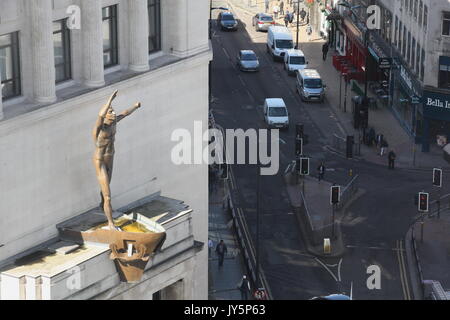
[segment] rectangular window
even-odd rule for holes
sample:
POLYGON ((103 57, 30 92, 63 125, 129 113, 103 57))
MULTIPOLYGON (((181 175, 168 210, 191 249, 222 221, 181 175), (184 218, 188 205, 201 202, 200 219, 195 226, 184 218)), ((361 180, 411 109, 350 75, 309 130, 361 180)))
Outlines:
POLYGON ((414 0, 414 4, 413 13, 415 19, 417 19, 417 14, 418 0, 414 0))
POLYGON ((148 5, 149 27, 149 40, 148 38, 149 46, 149 53, 155 52, 161 50, 161 9, 160 0, 148 0, 148 5))
POLYGON ((416 61, 415 54, 416 56, 416 40, 413 36, 412 40, 411 57, 411 70, 414 70, 416 61))
POLYGON ((424 1, 420 0, 419 5, 418 21, 419 26, 422 26, 423 9, 423 2, 424 1))
POLYGON ((439 84, 439 88, 443 88, 450 89, 450 57, 445 57, 441 56, 439 60, 439 78, 438 82, 439 84))
POLYGON ((401 53, 402 50, 402 22, 403 21, 399 20, 399 26, 398 43, 398 48, 401 53))
POLYGON ((426 33, 427 28, 428 14, 428 9, 427 5, 424 5, 423 23, 423 27, 426 33))
POLYGON ((4 35, 0 35, 0 65, 2 92, 3 100, 5 100, 21 95, 20 61, 19 50, 19 31, 4 35))
POLYGON ((67 27, 67 18, 62 20, 56 21, 53 24, 53 42, 54 48, 55 70, 55 82, 58 83, 67 80, 71 79, 71 52, 70 35, 70 31, 67 27))
POLYGON ((413 4, 414 0, 410 0, 409 7, 409 13, 412 17, 413 11, 413 4))
POLYGON ((405 0, 405 13, 409 12, 408 11, 409 1, 411 0, 405 0))
POLYGON ((406 49, 407 39, 407 35, 406 26, 404 26, 403 29, 403 36, 402 53, 405 58, 406 55, 406 49))
POLYGON ((450 36, 450 12, 444 12, 443 15, 442 31, 442 35, 446 36, 450 36))
POLYGON ((416 53, 417 51, 416 64, 416 73, 419 74, 420 72, 420 59, 421 47, 419 43, 419 41, 417 44, 417 48, 416 53))
POLYGON ((394 45, 398 47, 398 21, 399 23, 398 18, 398 17, 396 14, 395 19, 394 36, 394 45))
POLYGON ((410 61, 411 47, 411 34, 408 30, 408 36, 407 49, 406 60, 409 64, 411 60, 410 61))
POLYGON ((424 78, 425 66, 425 51, 426 50, 422 49, 421 58, 421 67, 420 76, 422 82, 424 78))
POLYGON ((119 64, 118 55, 118 28, 117 9, 117 5, 113 5, 102 9, 103 31, 103 57, 104 67, 107 68, 119 64))

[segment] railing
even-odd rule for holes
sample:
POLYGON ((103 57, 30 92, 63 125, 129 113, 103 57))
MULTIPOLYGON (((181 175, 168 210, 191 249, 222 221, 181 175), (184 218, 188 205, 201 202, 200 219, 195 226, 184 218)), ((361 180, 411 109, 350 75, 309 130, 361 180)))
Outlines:
POLYGON ((447 194, 434 201, 430 201, 429 206, 429 212, 431 212, 427 215, 430 217, 438 216, 439 217, 442 212, 446 210, 450 210, 450 194, 447 194), (447 203, 447 206, 445 206, 445 203, 447 203))
POLYGON ((420 261, 417 250, 417 245, 415 237, 415 225, 413 225, 411 235, 411 242, 414 254, 414 258, 418 272, 419 282, 421 287, 421 291, 422 297, 424 297, 425 291, 424 285, 424 281, 423 274, 421 266, 420 261))
POLYGON ((360 175, 356 175, 350 182, 349 184, 342 189, 340 197, 340 201, 337 207, 338 210, 342 209, 351 199, 358 189, 357 183, 359 176, 360 175))

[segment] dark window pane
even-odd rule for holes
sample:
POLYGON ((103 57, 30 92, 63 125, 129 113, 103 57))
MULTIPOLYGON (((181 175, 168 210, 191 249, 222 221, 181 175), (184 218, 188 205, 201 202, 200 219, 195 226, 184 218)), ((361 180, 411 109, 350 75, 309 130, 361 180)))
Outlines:
POLYGON ((3 85, 2 94, 4 100, 17 96, 21 94, 21 86, 19 56, 18 31, 10 34, 4 35, 0 35, 0 54, 1 84, 3 85))
POLYGON ((160 0, 150 0, 148 5, 149 27, 149 40, 148 38, 149 46, 149 53, 161 50, 161 20, 160 0))

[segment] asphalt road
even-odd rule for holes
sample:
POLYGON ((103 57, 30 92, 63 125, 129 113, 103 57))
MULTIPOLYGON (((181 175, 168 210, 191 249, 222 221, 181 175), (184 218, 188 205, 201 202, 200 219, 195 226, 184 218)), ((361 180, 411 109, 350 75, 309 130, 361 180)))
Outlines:
MULTIPOLYGON (((261 176, 259 181, 260 237, 261 266, 275 299, 307 299, 316 296, 349 291, 352 285, 354 299, 406 299, 411 296, 411 287, 404 264, 404 245, 402 241, 417 211, 413 204, 413 194, 423 189, 431 190, 431 173, 413 170, 398 170, 390 171, 385 167, 361 161, 348 160, 326 151, 325 145, 329 144, 333 133, 338 133, 342 130, 326 100, 323 104, 303 104, 295 91, 295 78, 287 75, 281 63, 273 62, 265 47, 266 33, 255 32, 251 25, 250 16, 239 10, 235 12, 240 20, 238 32, 220 31, 213 19, 212 39, 214 54, 212 69, 212 87, 213 101, 211 105, 216 122, 224 128, 236 129, 265 128, 263 119, 262 106, 265 98, 283 98, 289 110, 291 126, 290 131, 280 131, 280 170, 276 176, 261 176), (359 175, 359 186, 365 193, 354 202, 340 219, 347 251, 342 259, 321 261, 307 253, 301 240, 299 227, 290 205, 282 176, 285 168, 294 158, 294 144, 295 126, 297 122, 303 122, 311 143, 305 147, 305 153, 312 158, 311 169, 315 168, 322 159, 334 171, 326 173, 326 180, 343 185, 349 181, 348 169, 359 175), (242 73, 236 67, 236 57, 240 49, 253 49, 260 59, 261 69, 256 73, 242 73), (369 265, 378 265, 381 269, 381 289, 369 290, 366 284, 368 278, 367 269, 369 265)), ((256 205, 257 169, 255 165, 233 165, 232 170, 237 184, 232 196, 238 207, 242 208, 253 237, 256 242, 256 205)), ((317 54, 322 54, 318 45, 317 54)))

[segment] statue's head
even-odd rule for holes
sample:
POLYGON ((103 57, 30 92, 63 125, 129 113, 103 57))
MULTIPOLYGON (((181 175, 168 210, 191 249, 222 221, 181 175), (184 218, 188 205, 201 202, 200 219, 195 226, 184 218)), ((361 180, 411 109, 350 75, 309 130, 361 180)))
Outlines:
POLYGON ((109 125, 113 124, 116 120, 116 114, 112 108, 109 108, 107 113, 106 114, 104 119, 104 123, 107 125, 109 125))

